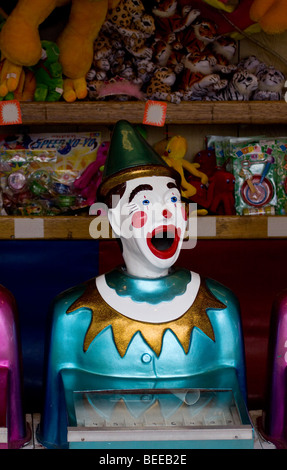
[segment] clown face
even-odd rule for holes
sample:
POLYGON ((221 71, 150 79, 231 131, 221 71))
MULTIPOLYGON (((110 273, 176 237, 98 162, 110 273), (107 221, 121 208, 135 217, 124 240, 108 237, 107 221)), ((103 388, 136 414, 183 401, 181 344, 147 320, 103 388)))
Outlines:
POLYGON ((127 182, 124 194, 114 209, 109 210, 109 219, 114 231, 121 239, 123 246, 123 256, 129 273, 141 277, 156 277, 166 275, 178 256, 181 248, 186 226, 186 216, 184 206, 181 202, 180 193, 173 179, 165 176, 154 176, 133 179, 127 182))

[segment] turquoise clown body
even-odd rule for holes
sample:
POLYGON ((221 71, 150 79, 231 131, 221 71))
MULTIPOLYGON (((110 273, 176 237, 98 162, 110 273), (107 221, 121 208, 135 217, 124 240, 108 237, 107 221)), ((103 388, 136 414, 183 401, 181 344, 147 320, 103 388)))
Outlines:
MULTIPOLYGON (((115 233, 121 238, 125 265, 70 289, 57 297, 52 307, 49 338, 47 346, 46 393, 38 439, 48 448, 68 448, 67 427, 76 425, 74 394, 81 391, 163 389, 231 389, 244 416, 246 395, 244 349, 238 301, 230 290, 213 280, 203 278, 198 274, 188 270, 173 267, 183 242, 186 223, 186 217, 180 202, 180 191, 177 185, 177 176, 167 167, 129 123, 120 121, 115 128, 100 193, 107 202, 110 222, 115 233), (117 196, 116 204, 110 202, 110 195, 117 196), (121 168, 115 163, 120 159, 121 168)), ((146 403, 137 403, 137 411, 146 408, 146 403)))

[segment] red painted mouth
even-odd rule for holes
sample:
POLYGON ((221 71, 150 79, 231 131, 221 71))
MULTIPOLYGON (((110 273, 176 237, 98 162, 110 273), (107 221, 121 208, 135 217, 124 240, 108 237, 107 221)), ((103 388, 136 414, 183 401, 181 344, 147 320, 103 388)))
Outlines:
POLYGON ((174 225, 159 226, 150 233, 147 234, 147 243, 150 250, 154 255, 161 259, 167 259, 173 256, 177 249, 180 240, 180 236, 181 230, 176 228, 174 225))

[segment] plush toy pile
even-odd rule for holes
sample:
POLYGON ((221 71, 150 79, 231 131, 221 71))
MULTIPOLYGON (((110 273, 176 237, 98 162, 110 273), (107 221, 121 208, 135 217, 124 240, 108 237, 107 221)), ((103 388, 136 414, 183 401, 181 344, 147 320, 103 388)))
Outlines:
POLYGON ((281 0, 77 0, 18 0, 11 13, 0 18, 0 99, 10 99, 14 97, 21 100, 55 101, 61 98, 71 103, 77 99, 102 100, 153 99, 179 103, 183 100, 268 100, 281 99, 285 78, 281 72, 259 61, 254 56, 236 64, 238 30, 250 33, 261 29, 270 34, 283 33, 287 28, 287 2, 281 0), (55 9, 70 4, 70 9, 66 24, 55 42, 40 39, 40 26, 55 9))
MULTIPOLYGON (((92 66, 87 76, 88 92, 89 99, 114 99, 125 100, 133 98, 159 100, 178 103, 182 101, 207 100, 281 100, 285 79, 281 71, 265 64, 253 56, 236 64, 237 41, 231 37, 219 35, 217 23, 202 16, 200 9, 192 7, 203 2, 189 2, 182 6, 178 0, 154 0, 153 4, 144 3, 139 0, 121 0, 117 7, 110 11, 94 44, 94 58, 92 66)), ((230 10, 236 6, 234 2, 222 2, 222 6, 230 10)), ((210 1, 206 3, 221 3, 210 1)))

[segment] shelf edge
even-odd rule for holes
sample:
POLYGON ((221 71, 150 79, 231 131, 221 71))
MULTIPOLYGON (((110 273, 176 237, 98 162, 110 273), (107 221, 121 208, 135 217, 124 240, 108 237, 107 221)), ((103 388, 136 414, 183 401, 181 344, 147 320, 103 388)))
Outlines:
MULTIPOLYGON (((0 216, 0 239, 5 240, 34 239, 53 240, 116 240, 112 235, 110 226, 106 217, 83 216, 31 217, 16 217, 0 216), (98 233, 103 235, 97 236, 98 233)), ((197 218, 197 239, 231 240, 242 239, 266 239, 287 238, 287 217, 283 216, 206 216, 197 218)))
MULTIPOLYGON (((287 123, 287 103, 283 101, 265 101, 259 102, 255 101, 239 102, 232 101, 210 102, 195 101, 191 102, 184 101, 179 104, 167 103, 166 124, 282 124, 287 123)), ((142 123, 144 114, 145 102, 130 101, 126 102, 103 102, 99 101, 89 102, 79 102, 74 103, 58 102, 47 103, 21 102, 22 125, 51 124, 73 124, 78 125, 83 124, 87 125, 96 124, 112 124, 121 119, 126 119, 133 123, 142 123)))

